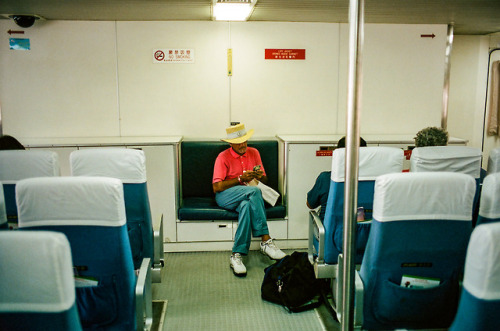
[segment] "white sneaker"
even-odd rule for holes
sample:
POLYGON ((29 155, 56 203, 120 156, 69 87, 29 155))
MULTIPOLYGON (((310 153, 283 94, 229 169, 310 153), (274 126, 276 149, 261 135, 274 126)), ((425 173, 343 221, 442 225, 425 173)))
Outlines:
POLYGON ((265 242, 261 242, 260 245, 261 253, 262 253, 268 256, 272 259, 277 260, 281 259, 287 255, 277 247, 274 243, 272 238, 265 242))
POLYGON ((247 272, 246 268, 242 261, 242 257, 240 253, 236 253, 231 255, 230 260, 230 266, 233 270, 233 273, 237 276, 241 277, 246 276, 247 272))

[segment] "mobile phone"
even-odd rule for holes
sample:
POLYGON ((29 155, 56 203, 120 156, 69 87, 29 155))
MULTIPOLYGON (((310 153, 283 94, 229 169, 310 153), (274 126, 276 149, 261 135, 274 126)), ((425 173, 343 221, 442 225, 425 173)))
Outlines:
POLYGON ((260 170, 261 166, 260 165, 256 165, 255 167, 254 165, 253 171, 257 171, 260 170))

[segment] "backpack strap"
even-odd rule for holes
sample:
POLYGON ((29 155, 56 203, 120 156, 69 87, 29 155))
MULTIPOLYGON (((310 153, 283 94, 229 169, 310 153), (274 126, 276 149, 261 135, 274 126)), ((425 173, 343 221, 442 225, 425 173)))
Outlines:
POLYGON ((306 311, 314 309, 320 306, 322 302, 322 297, 320 296, 316 298, 315 298, 308 303, 297 307, 292 307, 286 302, 285 298, 281 295, 281 291, 278 291, 281 301, 282 305, 287 312, 291 314, 292 313, 297 313, 306 311))

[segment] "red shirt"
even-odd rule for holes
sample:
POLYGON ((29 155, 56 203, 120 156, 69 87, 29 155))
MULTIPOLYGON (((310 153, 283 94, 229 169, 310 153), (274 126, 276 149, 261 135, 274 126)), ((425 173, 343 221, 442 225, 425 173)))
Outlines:
POLYGON ((220 182, 226 180, 236 178, 244 173, 242 171, 252 171, 255 165, 261 165, 261 170, 265 173, 262 175, 266 176, 265 170, 262 163, 258 150, 252 147, 247 147, 246 153, 240 156, 230 147, 219 154, 215 162, 213 177, 212 183, 220 182))

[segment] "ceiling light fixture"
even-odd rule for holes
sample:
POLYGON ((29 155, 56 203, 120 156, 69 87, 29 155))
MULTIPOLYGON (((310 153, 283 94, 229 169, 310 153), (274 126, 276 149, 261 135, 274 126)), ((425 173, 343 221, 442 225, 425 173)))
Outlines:
POLYGON ((257 0, 213 0, 213 19, 221 21, 246 21, 252 13, 257 0))

